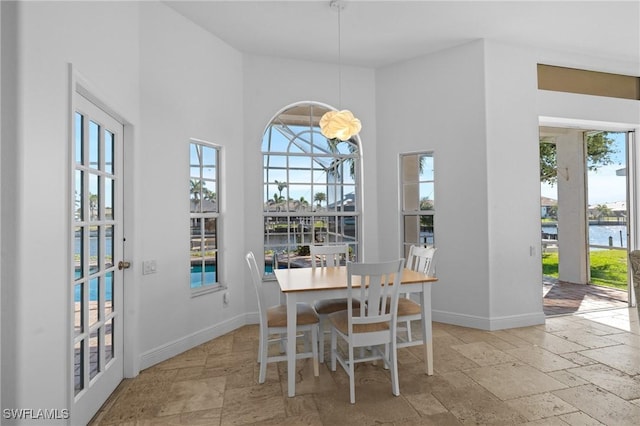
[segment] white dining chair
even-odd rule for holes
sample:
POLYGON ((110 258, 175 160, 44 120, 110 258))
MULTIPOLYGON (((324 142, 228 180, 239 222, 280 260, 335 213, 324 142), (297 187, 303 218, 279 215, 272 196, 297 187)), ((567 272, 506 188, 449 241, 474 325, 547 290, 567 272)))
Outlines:
MULTIPOLYGON (((349 249, 348 245, 310 245, 311 265, 312 268, 336 267, 346 263, 349 258, 349 249)), ((347 309, 347 298, 339 298, 335 299, 322 299, 314 302, 314 308, 319 316, 320 320, 319 341, 319 359, 320 363, 324 363, 325 344, 325 335, 331 332, 325 328, 328 321, 328 315, 335 312, 347 309)), ((355 303, 359 308, 359 301, 355 303)))
POLYGON ((355 404, 355 363, 383 359, 385 368, 390 368, 393 395, 400 395, 397 364, 397 347, 396 334, 397 318, 396 314, 401 278, 405 260, 401 259, 396 261, 375 263, 347 263, 347 310, 335 312, 329 315, 331 326, 331 370, 336 371, 336 360, 349 376, 350 402, 355 404), (347 354, 338 348, 338 336, 347 345, 347 354), (356 308, 352 303, 359 299, 361 308, 356 308), (359 357, 355 359, 355 348, 360 348, 359 357), (362 284, 357 288, 353 287, 353 283, 362 284), (366 354, 362 348, 371 351, 366 354), (388 299, 392 303, 385 303, 388 299))
MULTIPOLYGON (((398 331, 406 331, 406 337, 398 333, 398 347, 401 348, 411 346, 422 345, 424 342, 420 339, 414 340, 412 335, 411 326, 411 321, 421 321, 422 317, 421 315, 422 309, 421 305, 410 298, 410 294, 404 294, 398 301, 398 331)), ((432 274, 433 259, 436 251, 435 247, 424 247, 412 245, 410 249, 406 264, 407 268, 430 275, 432 274)))
MULTIPOLYGON (((260 273, 253 252, 246 253, 246 259, 257 296, 260 321, 260 332, 258 358, 260 364, 259 377, 259 383, 264 383, 266 376, 266 367, 268 363, 288 360, 286 354, 275 355, 269 356, 269 343, 280 343, 282 349, 287 347, 281 343, 287 338, 287 312, 286 305, 281 305, 266 307, 262 285, 262 277, 260 273)), ((317 343, 319 318, 310 304, 304 303, 297 303, 297 333, 302 333, 294 337, 305 337, 305 352, 297 353, 296 359, 313 358, 314 376, 319 376, 318 354, 317 343)))

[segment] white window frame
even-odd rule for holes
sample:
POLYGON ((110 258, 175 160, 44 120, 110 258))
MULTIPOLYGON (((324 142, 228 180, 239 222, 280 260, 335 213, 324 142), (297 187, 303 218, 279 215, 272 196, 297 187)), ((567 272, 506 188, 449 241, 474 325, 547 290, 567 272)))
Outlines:
POLYGON ((408 257, 410 245, 435 246, 435 155, 433 151, 422 151, 400 154, 400 186, 402 249, 403 256, 408 257), (431 163, 425 166, 433 166, 433 170, 425 176, 420 171, 420 157, 431 157, 431 163), (423 227, 419 218, 423 216, 430 216, 430 225, 425 226, 432 229, 425 234, 421 236, 423 227), (431 187, 432 194, 423 194, 424 189, 431 187), (419 161, 414 165, 408 164, 414 157, 419 161), (414 216, 418 216, 418 223, 411 224, 414 216), (407 229, 409 225, 415 225, 415 229, 407 229), (429 196, 432 198, 423 200, 429 196))
POLYGON ((322 136, 316 122, 324 111, 334 110, 326 104, 310 101, 303 101, 285 107, 268 123, 261 141, 263 184, 263 244, 264 262, 268 267, 263 268, 265 280, 274 278, 271 267, 283 268, 306 266, 291 261, 290 254, 294 248, 306 248, 313 244, 348 244, 350 249, 350 261, 360 259, 362 231, 360 152, 361 142, 357 134, 347 142, 338 142, 337 152, 330 152, 326 137, 322 136), (272 148, 269 132, 277 126, 282 137, 289 139, 289 146, 285 151, 272 148), (326 164, 341 164, 340 169, 333 176, 342 176, 338 182, 327 176, 326 181, 316 181, 318 174, 322 175, 321 164, 325 164, 324 172, 332 169, 326 164), (274 243, 270 226, 280 227, 284 224, 287 229, 286 234, 288 242, 283 244, 274 243), (310 192, 305 199, 308 203, 304 205, 298 203, 299 199, 295 189, 308 187, 310 192), (303 169, 292 165, 298 158, 310 158, 309 169, 303 169), (295 177, 307 171, 312 175, 309 181, 302 182, 295 177), (277 255, 281 245, 287 247, 287 256, 277 255), (275 195, 282 198, 281 204, 270 204, 275 195), (271 156, 284 164, 276 166, 270 164, 271 156), (319 232, 316 225, 323 221, 327 227, 319 232), (309 107, 308 117, 296 113, 309 107), (327 199, 315 200, 317 193, 323 193, 327 199), (287 184, 279 190, 276 181, 287 184), (299 120, 305 117, 306 121, 302 125, 299 120), (344 174, 350 173, 346 180, 344 174))
POLYGON ((210 142, 196 139, 189 139, 189 207, 190 215, 189 228, 190 250, 189 284, 192 297, 223 289, 220 267, 221 263, 220 254, 220 232, 221 226, 220 203, 220 180, 221 158, 221 146, 210 142), (215 162, 213 175, 204 172, 207 168, 201 156, 196 164, 192 163, 192 150, 193 146, 203 147, 215 151, 215 162), (205 198, 206 183, 213 183, 215 197, 213 201, 205 198), (201 270, 197 273, 201 274, 200 285, 194 287, 193 282, 194 266, 200 266, 201 270), (207 268, 210 264, 214 265, 214 281, 207 282, 207 268), (192 256, 199 243, 199 252, 205 253, 199 265, 194 265, 198 258, 192 256), (213 238, 210 238, 211 230, 207 231, 203 222, 209 221, 214 220, 213 238), (205 184, 198 187, 197 197, 194 197, 194 178, 205 184), (206 253, 213 253, 213 263, 208 263, 206 253), (197 222, 199 229, 199 235, 194 235, 194 226, 197 222), (198 169, 198 173, 194 175, 194 169, 198 169), (213 248, 209 245, 213 240, 213 248), (195 211, 196 207, 200 210, 195 211))

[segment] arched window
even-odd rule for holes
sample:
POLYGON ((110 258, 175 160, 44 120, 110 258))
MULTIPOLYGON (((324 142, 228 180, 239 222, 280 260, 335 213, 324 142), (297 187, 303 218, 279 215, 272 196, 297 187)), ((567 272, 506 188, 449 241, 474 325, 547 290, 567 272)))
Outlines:
POLYGON ((270 274, 274 268, 290 268, 310 266, 309 249, 310 244, 349 244, 351 260, 359 259, 361 204, 360 199, 360 162, 359 137, 355 136, 346 141, 330 140, 322 135, 318 123, 323 114, 332 109, 325 105, 313 102, 301 102, 288 107, 275 116, 265 129, 262 142, 263 166, 263 199, 265 274, 270 274))

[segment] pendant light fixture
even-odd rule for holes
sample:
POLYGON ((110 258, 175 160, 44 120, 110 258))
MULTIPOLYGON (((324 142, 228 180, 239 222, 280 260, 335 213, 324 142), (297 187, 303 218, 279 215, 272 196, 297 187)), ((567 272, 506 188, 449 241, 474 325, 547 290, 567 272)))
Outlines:
MULTIPOLYGON (((360 120, 356 118, 351 111, 345 109, 336 111, 329 111, 322 116, 319 123, 322 134, 329 139, 337 139, 341 141, 346 141, 361 131, 361 124, 360 120)), ((341 12, 345 6, 343 0, 332 0, 329 5, 332 9, 337 10, 338 16, 338 66, 339 108, 342 103, 341 92, 342 81, 341 70, 341 12)))

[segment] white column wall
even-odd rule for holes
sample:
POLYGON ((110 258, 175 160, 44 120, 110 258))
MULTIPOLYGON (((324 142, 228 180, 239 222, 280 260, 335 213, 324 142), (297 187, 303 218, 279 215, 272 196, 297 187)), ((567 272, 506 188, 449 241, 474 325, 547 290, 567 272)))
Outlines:
POLYGON ((559 280, 577 284, 588 284, 586 206, 585 181, 586 177, 584 143, 583 131, 573 129, 565 129, 564 131, 560 130, 556 134, 557 163, 558 177, 557 181, 558 201, 558 254, 560 259, 559 266, 559 280))
POLYGON ((490 317, 487 325, 489 329, 499 329, 543 323, 541 282, 542 278, 540 250, 540 196, 538 120, 536 112, 537 68, 527 48, 487 41, 485 45, 487 126, 487 162, 488 226, 490 317))
POLYGON ((439 281, 433 285, 434 320, 460 324, 483 324, 489 316, 489 273, 487 168, 484 78, 484 42, 474 42, 414 60, 386 67, 376 72, 379 155, 378 169, 385 172, 378 176, 377 184, 383 201, 378 205, 380 225, 378 232, 382 256, 390 258, 401 254, 401 232, 399 196, 399 154, 410 152, 433 151, 435 175, 435 243, 438 248, 435 261, 439 281))

